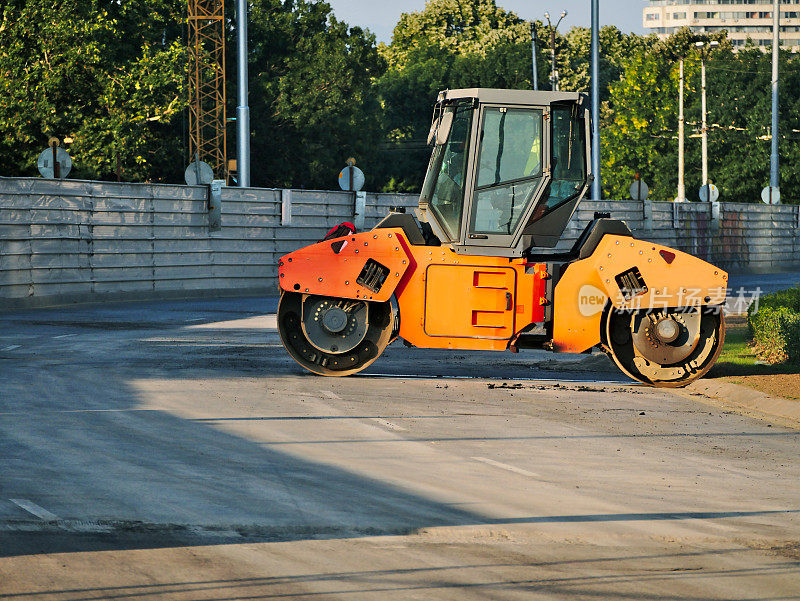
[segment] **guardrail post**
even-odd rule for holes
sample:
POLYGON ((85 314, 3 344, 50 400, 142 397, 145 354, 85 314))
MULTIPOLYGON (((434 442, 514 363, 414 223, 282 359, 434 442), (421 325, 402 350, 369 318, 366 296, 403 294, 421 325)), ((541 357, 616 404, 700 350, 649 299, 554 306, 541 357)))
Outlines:
POLYGON ((281 189, 281 225, 291 225, 292 219, 292 189, 281 189))
POLYGON ((720 207, 720 201, 714 201, 710 203, 711 207, 710 206, 711 228, 712 232, 717 233, 720 228, 720 216, 721 212, 720 207))
POLYGON ((366 207, 366 192, 362 191, 354 192, 354 199, 355 203, 354 212, 354 224, 358 231, 364 228, 366 207))
POLYGON ((208 187, 208 200, 209 224, 209 231, 219 231, 221 228, 221 193, 222 187, 225 183, 225 180, 212 180, 208 187))
POLYGON ((652 200, 648 198, 642 200, 642 225, 644 230, 648 232, 652 230, 653 225, 652 208, 652 200))

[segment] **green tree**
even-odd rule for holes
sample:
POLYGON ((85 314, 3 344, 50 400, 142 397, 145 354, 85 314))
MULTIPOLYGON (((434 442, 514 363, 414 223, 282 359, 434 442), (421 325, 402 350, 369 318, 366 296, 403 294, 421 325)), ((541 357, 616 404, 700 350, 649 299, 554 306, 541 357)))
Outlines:
POLYGON ((529 25, 514 13, 497 6, 494 0, 431 0, 422 11, 403 13, 393 32, 392 44, 381 48, 391 67, 400 67, 408 63, 412 50, 424 47, 429 47, 455 54, 473 54, 484 55, 503 42, 530 42, 529 25))
POLYGON ((403 14, 394 30, 391 45, 380 45, 380 51, 387 61, 387 72, 376 82, 383 108, 383 124, 385 139, 381 154, 381 176, 385 190, 419 191, 430 151, 425 144, 433 105, 440 90, 467 87, 531 88, 530 25, 514 14, 497 6, 494 0, 431 0, 422 11, 403 14))
POLYGON ((324 2, 281 2, 277 0, 254 0, 250 13, 249 34, 252 42, 249 56, 253 163, 252 180, 254 185, 283 187, 290 186, 330 189, 336 185, 336 175, 349 156, 354 156, 367 175, 368 185, 373 187, 375 174, 374 151, 379 139, 380 108, 373 82, 383 72, 383 62, 378 54, 373 35, 357 27, 350 27, 333 16, 330 6, 324 2))
MULTIPOLYGON (((600 83, 601 103, 608 99, 609 86, 620 79, 623 73, 625 61, 633 55, 653 47, 658 42, 655 35, 645 37, 634 34, 626 34, 613 26, 605 26, 600 29, 599 39, 601 51, 600 56, 600 83)), ((564 90, 589 92, 591 82, 590 43, 591 33, 589 29, 582 27, 572 27, 560 42, 557 37, 557 65, 560 75, 560 87, 564 90)))
MULTIPOLYGON (((695 41, 716 39, 720 44, 710 55, 707 62, 709 177, 720 189, 722 200, 737 202, 758 202, 760 190, 769 182, 771 56, 756 48, 733 51, 724 32, 707 36, 684 29, 658 44, 634 47, 623 61, 623 73, 618 81, 611 84, 609 99, 603 106, 601 127, 604 195, 611 198, 627 198, 630 184, 636 171, 649 183, 655 200, 671 200, 677 192, 677 133, 678 59, 685 57, 685 178, 687 197, 695 201, 701 186, 701 121, 700 58, 695 41)), ((800 69, 800 60, 793 52, 781 51, 781 118, 780 140, 782 201, 797 202, 800 195, 800 160, 796 129, 800 129, 800 69)))
MULTIPOLYGON (((739 202, 759 202, 761 189, 769 183, 771 140, 771 55, 756 48, 734 51, 724 50, 717 52, 708 65, 709 178, 720 188, 721 200, 739 202)), ((779 144, 781 191, 781 202, 800 203, 800 148, 798 144, 800 125, 800 61, 797 55, 789 51, 780 51, 780 79, 779 144)), ((694 198, 701 183, 699 144, 695 143, 687 168, 688 186, 687 194, 694 198)), ((690 104, 688 116, 690 127, 699 130, 700 114, 700 98, 695 94, 690 104)))
MULTIPOLYGON (((623 71, 620 79, 610 84, 608 101, 604 104, 601 119, 601 148, 603 187, 604 196, 611 198, 628 198, 628 189, 636 172, 651 186, 651 197, 656 200, 666 200, 674 198, 677 186, 677 112, 679 77, 677 60, 682 56, 688 57, 685 66, 685 99, 693 98, 695 94, 694 84, 699 71, 694 44, 698 37, 686 29, 664 41, 635 47, 622 62, 623 71)), ((717 34, 716 38, 725 42, 725 34, 717 34)), ((690 145, 687 137, 687 150, 690 145)))
POLYGON ((167 28, 165 15, 174 14, 176 3, 168 6, 164 0, 110 2, 97 0, 4 0, 0 30, 0 150, 6 175, 36 175, 35 160, 51 135, 74 138, 71 152, 77 177, 100 179, 113 177, 118 157, 127 179, 174 180, 182 169, 180 155, 172 156, 180 147, 180 119, 185 104, 186 51, 181 43, 167 37, 168 29, 176 35, 180 28, 171 22, 167 28), (138 3, 135 16, 131 16, 131 6, 138 3), (140 20, 144 13, 153 20, 140 20))

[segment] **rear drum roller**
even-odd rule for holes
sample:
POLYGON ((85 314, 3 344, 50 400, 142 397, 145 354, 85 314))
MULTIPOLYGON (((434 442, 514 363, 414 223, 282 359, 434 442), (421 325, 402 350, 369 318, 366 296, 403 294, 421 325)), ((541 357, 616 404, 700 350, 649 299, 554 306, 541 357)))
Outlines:
POLYGON ((314 373, 327 376, 344 376, 356 373, 368 366, 379 356, 396 334, 399 317, 396 306, 388 302, 384 303, 284 292, 280 300, 277 319, 279 332, 284 346, 289 353, 301 366, 314 373))
POLYGON ((723 346, 725 329, 724 317, 720 307, 704 307, 706 308, 635 311, 636 312, 607 310, 604 316, 604 345, 617 366, 630 377, 644 383, 659 387, 682 387, 704 375, 714 364, 723 346))

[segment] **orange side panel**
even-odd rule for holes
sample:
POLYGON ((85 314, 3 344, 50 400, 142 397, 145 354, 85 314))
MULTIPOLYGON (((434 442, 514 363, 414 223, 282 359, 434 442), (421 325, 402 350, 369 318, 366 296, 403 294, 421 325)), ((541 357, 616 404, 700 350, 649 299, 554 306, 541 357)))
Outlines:
POLYGON ((553 349, 557 352, 582 352, 600 343, 602 313, 608 299, 607 295, 600 289, 601 282, 591 257, 570 264, 555 286, 554 296, 553 349))
POLYGON ((473 255, 459 255, 449 247, 410 246, 414 264, 396 291, 401 317, 400 336, 417 347, 474 350, 506 350, 512 338, 531 323, 543 321, 543 308, 545 265, 538 265, 528 275, 525 260, 473 255))
POLYGON ((726 296, 727 272, 693 256, 664 246, 623 236, 605 235, 591 257, 570 264, 555 287, 554 305, 553 341, 555 350, 563 352, 583 352, 600 342, 600 322, 603 309, 609 301, 617 309, 675 308, 723 304, 726 296), (646 290, 630 298, 625 298, 615 277, 635 267, 646 285, 646 290))
POLYGON ((516 292, 516 270, 512 267, 500 267, 432 264, 427 267, 426 276, 424 332, 430 336, 508 339, 513 335, 515 322, 514 299, 516 292), (453 302, 455 296, 459 302, 453 302))
POLYGON ((400 281, 412 262, 408 249, 410 245, 406 242, 401 228, 375 230, 313 244, 281 257, 279 264, 279 284, 282 290, 344 298, 358 298, 383 302, 388 301, 400 281), (377 294, 357 282, 360 273, 370 258, 389 268, 389 274, 377 294), (343 242, 338 253, 334 251, 343 242))
POLYGON ((665 246, 621 236, 608 235, 604 237, 591 257, 587 259, 594 261, 602 288, 617 309, 630 309, 668 307, 686 307, 710 305, 719 305, 725 302, 728 274, 717 267, 692 255, 665 246), (615 275, 634 267, 638 268, 647 287, 647 291, 630 299, 624 299, 615 275))
POLYGON ((524 259, 459 255, 449 247, 416 246, 409 244, 400 228, 386 228, 315 244, 281 257, 279 265, 279 284, 282 290, 344 298, 356 298, 384 302, 395 294, 400 310, 400 336, 418 347, 484 350, 506 350, 510 340, 531 323, 543 321, 546 270, 543 264, 527 265, 531 273, 527 273, 524 259), (389 268, 389 275, 377 294, 356 283, 358 277, 370 257, 389 268), (339 253, 335 253, 333 243, 347 241, 339 253))

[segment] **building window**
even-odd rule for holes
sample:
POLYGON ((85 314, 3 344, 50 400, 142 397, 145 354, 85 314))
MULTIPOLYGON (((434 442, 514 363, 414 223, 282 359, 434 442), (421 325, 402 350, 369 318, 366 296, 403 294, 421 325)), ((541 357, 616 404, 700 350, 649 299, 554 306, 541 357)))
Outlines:
POLYGON ((660 17, 659 13, 647 13, 646 16, 646 20, 649 21, 659 21, 660 17))
POLYGON ((685 19, 686 17, 686 12, 677 12, 672 14, 673 19, 685 19))

